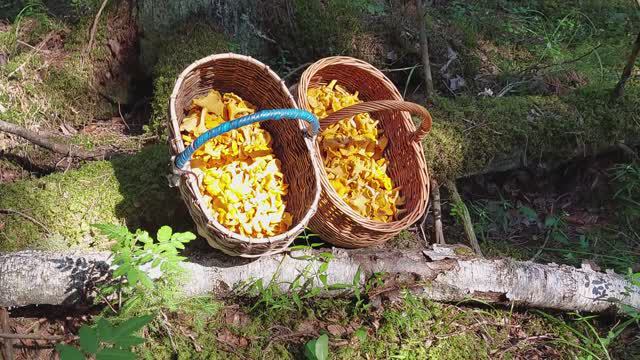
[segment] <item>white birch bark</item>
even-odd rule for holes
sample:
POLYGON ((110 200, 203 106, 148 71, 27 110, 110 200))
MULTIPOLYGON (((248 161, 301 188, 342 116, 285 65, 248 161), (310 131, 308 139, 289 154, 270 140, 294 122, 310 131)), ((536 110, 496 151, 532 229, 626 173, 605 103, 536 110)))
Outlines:
MULTIPOLYGON (((366 279, 374 273, 386 273, 385 285, 390 291, 402 287, 408 287, 415 293, 432 300, 448 302, 474 298, 493 303, 515 304, 520 306, 597 312, 622 305, 640 308, 640 288, 629 283, 625 277, 611 272, 597 272, 586 266, 580 269, 562 265, 548 265, 504 259, 493 260, 455 255, 455 246, 437 246, 426 252, 412 251, 334 250, 327 272, 329 284, 352 284, 359 267, 364 275, 357 283, 362 287, 366 279)), ((31 251, 0 254, 0 306, 12 307, 36 304, 69 305, 83 301, 88 284, 107 275, 109 270, 109 253, 83 253, 79 252, 59 253, 31 251)), ((187 296, 210 294, 218 295, 224 294, 239 284, 262 278, 265 284, 273 279, 284 288, 304 269, 309 267, 317 269, 322 261, 297 259, 293 255, 275 255, 253 260, 234 258, 213 254, 190 258, 184 265, 190 276, 182 289, 187 296)))

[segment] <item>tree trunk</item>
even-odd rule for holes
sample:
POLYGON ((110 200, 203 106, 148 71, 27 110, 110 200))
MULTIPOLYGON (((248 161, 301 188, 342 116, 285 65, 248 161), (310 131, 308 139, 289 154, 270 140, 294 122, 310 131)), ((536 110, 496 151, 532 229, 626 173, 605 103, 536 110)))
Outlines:
POLYGON ((621 97, 624 93, 624 87, 626 83, 630 77, 636 61, 640 52, 640 32, 639 32, 630 55, 627 63, 623 71, 621 78, 614 89, 612 95, 612 100, 615 100, 621 97))
POLYGON ((426 25, 425 21, 426 11, 426 0, 416 0, 416 8, 418 20, 418 24, 420 40, 420 46, 425 83, 426 91, 425 89, 426 98, 428 99, 434 94, 433 82, 430 63, 429 54, 428 41, 426 33, 426 25))
MULTIPOLYGON (((359 268, 365 276, 355 282, 362 288, 366 279, 375 273, 386 273, 384 292, 408 288, 418 295, 438 301, 453 302, 473 298, 492 303, 514 304, 528 307, 549 308, 562 310, 599 311, 622 305, 640 308, 640 288, 629 283, 624 277, 610 272, 604 273, 594 271, 587 266, 580 269, 568 266, 547 265, 503 259, 491 260, 459 255, 465 247, 435 245, 433 249, 424 252, 412 251, 334 250, 327 272, 327 284, 353 284, 359 268)), ((83 301, 88 284, 109 275, 109 253, 61 253, 24 251, 0 254, 0 306, 21 306, 33 304, 69 305, 83 301)), ((254 260, 228 257, 213 253, 189 259, 183 266, 191 276, 181 289, 188 296, 208 294, 224 295, 238 283, 260 279, 267 283, 272 279, 286 289, 286 284, 294 280, 304 268, 311 267, 316 269, 321 265, 321 261, 296 258, 300 254, 267 256, 254 260)), ((320 286, 316 280, 313 286, 320 286)))

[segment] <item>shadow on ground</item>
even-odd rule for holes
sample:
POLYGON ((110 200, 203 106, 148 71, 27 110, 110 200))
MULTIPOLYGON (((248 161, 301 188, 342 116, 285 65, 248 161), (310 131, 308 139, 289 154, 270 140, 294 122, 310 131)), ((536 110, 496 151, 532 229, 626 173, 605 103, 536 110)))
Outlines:
POLYGON ((154 234, 161 225, 169 225, 176 231, 193 231, 193 224, 177 190, 168 187, 166 176, 168 170, 169 154, 167 145, 152 145, 131 156, 118 157, 108 161, 98 161, 89 163, 77 170, 54 174, 37 179, 0 185, 0 209, 4 210, 0 215, 0 251, 15 251, 24 249, 61 250, 72 248, 87 249, 108 249, 108 240, 95 235, 92 223, 115 223, 124 224, 131 230, 142 228, 154 234))

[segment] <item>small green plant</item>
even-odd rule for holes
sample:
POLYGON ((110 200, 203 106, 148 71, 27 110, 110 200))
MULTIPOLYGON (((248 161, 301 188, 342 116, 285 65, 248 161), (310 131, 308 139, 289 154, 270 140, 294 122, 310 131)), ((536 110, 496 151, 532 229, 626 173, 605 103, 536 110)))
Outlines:
POLYGON ((567 225, 565 220, 566 214, 557 215, 551 214, 546 217, 544 222, 544 226, 547 232, 551 239, 560 243, 564 245, 568 245, 568 237, 566 233, 566 227, 567 225))
POLYGON ((640 165, 634 164, 621 164, 613 167, 612 171, 613 175, 612 182, 616 185, 617 190, 614 195, 614 198, 622 200, 635 207, 640 211, 640 165))
POLYGON ((607 331, 603 337, 593 323, 597 319, 598 315, 585 316, 578 313, 573 313, 569 314, 573 323, 563 321, 555 317, 541 311, 535 311, 562 329, 567 330, 567 334, 562 334, 557 341, 563 344, 573 347, 579 351, 577 359, 586 360, 611 360, 612 358, 609 350, 612 344, 628 326, 638 321, 639 319, 638 315, 615 325, 607 331), (577 342, 570 337, 574 337, 578 340, 577 342))
MULTIPOLYGON (((500 200, 488 200, 471 202, 469 206, 470 215, 473 215, 474 225, 474 229, 483 241, 488 239, 491 232, 499 231, 507 233, 512 226, 517 221, 511 213, 511 211, 515 206, 507 200, 502 199, 500 200)), ((459 214, 459 210, 455 210, 455 214, 459 214)))
POLYGON ((24 2, 24 6, 15 18, 15 22, 18 23, 24 18, 31 17, 36 18, 43 21, 48 21, 47 15, 47 9, 45 5, 42 0, 28 0, 24 2))
POLYGON ((132 351, 132 347, 144 343, 144 338, 133 335, 154 319, 153 316, 146 316, 134 317, 116 326, 114 326, 108 321, 101 317, 95 326, 91 327, 84 325, 79 329, 79 337, 80 349, 68 345, 62 344, 56 345, 56 350, 59 352, 61 360, 81 360, 87 358, 94 358, 97 360, 136 359, 135 355, 132 351))
POLYGON ((281 284, 274 281, 279 271, 279 267, 275 271, 271 280, 266 286, 262 278, 248 285, 248 293, 258 294, 258 299, 252 308, 254 310, 263 307, 270 311, 278 310, 282 309, 291 310, 295 309, 302 310, 303 306, 303 301, 314 297, 324 290, 329 290, 341 288, 340 286, 329 286, 328 281, 328 269, 330 261, 334 256, 329 252, 322 252, 318 254, 313 254, 310 250, 323 244, 315 243, 309 245, 297 245, 290 248, 290 251, 306 251, 301 255, 292 256, 292 258, 309 261, 308 265, 301 269, 296 277, 289 283, 286 291, 282 291, 281 284), (321 264, 317 267, 314 265, 319 262, 321 264), (316 286, 319 284, 323 286, 316 286))
POLYGON ((360 290, 360 281, 362 277, 362 273, 360 267, 356 273, 353 280, 352 287, 354 294, 355 300, 353 311, 355 315, 362 314, 367 312, 371 306, 369 302, 368 295, 370 293, 375 289, 384 286, 384 273, 375 273, 365 282, 364 291, 360 290))
POLYGON ((328 335, 324 334, 315 339, 311 340, 305 344, 304 352, 306 359, 311 360, 324 360, 328 359, 329 350, 328 341, 328 335))
POLYGON ((124 304, 125 309, 129 308, 141 301, 154 286, 153 278, 158 279, 165 284, 170 282, 181 273, 180 264, 185 258, 178 254, 178 249, 184 249, 184 245, 197 237, 191 232, 173 233, 169 226, 162 226, 157 233, 157 242, 152 239, 148 232, 141 230, 131 233, 126 227, 109 224, 97 224, 93 226, 104 235, 117 242, 112 248, 114 257, 113 264, 116 268, 113 273, 114 281, 100 289, 101 295, 105 298, 116 293, 128 299, 124 304))
MULTIPOLYGON (((157 233, 157 242, 153 240, 146 231, 138 230, 133 234, 124 226, 107 224, 93 224, 100 233, 117 242, 112 247, 112 263, 115 267, 112 280, 98 288, 98 293, 103 301, 107 302, 108 307, 116 314, 116 309, 107 299, 116 295, 120 302, 125 298, 124 305, 117 309, 123 314, 145 299, 147 303, 153 302, 154 292, 157 283, 168 287, 181 271, 180 263, 186 258, 178 255, 178 249, 184 249, 184 245, 197 237, 189 232, 175 234, 169 226, 162 226, 157 233)), ((143 343, 145 339, 132 335, 154 319, 151 315, 133 316, 115 327, 103 317, 99 319, 94 327, 83 325, 79 331, 80 349, 64 344, 57 344, 56 349, 60 354, 62 360, 84 359, 85 356, 99 360, 122 359, 135 359, 135 354, 131 351, 132 347, 143 343)), ((145 308, 146 313, 151 310, 145 308)))
POLYGON ((451 207, 450 214, 452 217, 456 219, 456 221, 462 223, 462 220, 464 212, 464 204, 460 202, 454 202, 451 207))

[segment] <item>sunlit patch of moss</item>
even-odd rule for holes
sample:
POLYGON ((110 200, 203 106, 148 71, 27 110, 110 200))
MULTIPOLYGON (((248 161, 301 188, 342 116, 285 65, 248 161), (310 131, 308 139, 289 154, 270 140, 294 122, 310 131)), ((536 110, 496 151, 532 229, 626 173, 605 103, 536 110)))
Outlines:
POLYGON ((52 69, 45 75, 44 92, 48 97, 51 107, 51 115, 55 118, 77 126, 85 125, 93 119, 100 119, 108 117, 115 112, 116 107, 96 92, 93 82, 93 67, 87 64, 81 54, 72 54, 61 67, 52 69))
POLYGON ((178 229, 188 227, 188 216, 175 191, 167 187, 165 175, 167 171, 168 153, 166 146, 151 146, 133 156, 116 158, 110 161, 96 161, 83 166, 79 169, 50 175, 38 179, 21 181, 9 184, 0 184, 0 208, 19 211, 37 220, 41 225, 16 213, 0 214, 0 219, 4 225, 0 231, 0 251, 12 251, 26 249, 39 249, 46 250, 67 248, 71 247, 105 249, 107 245, 95 239, 90 225, 94 223, 123 223, 132 228, 142 227, 153 231, 161 225, 170 224, 178 229))
POLYGON ((156 135, 165 136, 169 99, 177 77, 189 64, 203 57, 217 53, 229 52, 233 45, 227 41, 224 36, 212 29, 210 25, 202 22, 190 23, 160 39, 150 40, 156 48, 157 58, 153 67, 153 86, 152 117, 147 127, 147 131, 156 135))
MULTIPOLYGON (((95 63, 106 60, 109 55, 104 46, 90 56, 84 53, 91 23, 89 19, 73 24, 67 24, 48 16, 46 12, 21 17, 9 26, 8 30, 0 35, 0 51, 8 57, 8 63, 0 69, 0 92, 9 100, 3 106, 23 113, 8 120, 30 127, 55 126, 63 122, 73 126, 80 126, 93 119, 107 117, 114 112, 113 104, 100 95, 94 83, 95 63), (41 52, 24 45, 18 45, 18 40, 34 46, 42 45, 46 51, 41 52), (63 41, 63 49, 58 43, 63 41)), ((98 26, 97 41, 106 40, 104 26, 98 26)), ((5 114, 3 118, 10 117, 5 114)))
POLYGON ((458 335, 454 335, 442 341, 438 341, 433 347, 429 349, 427 358, 436 360, 459 359, 469 358, 470 353, 474 355, 470 358, 477 359, 489 359, 490 355, 487 350, 486 345, 480 342, 473 336, 466 334, 460 334, 458 335))

